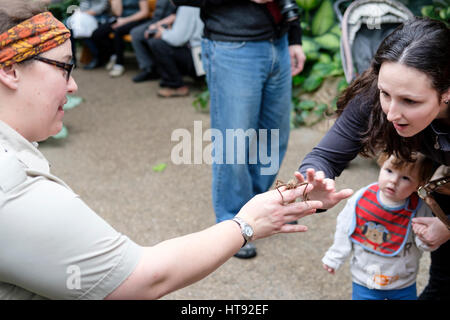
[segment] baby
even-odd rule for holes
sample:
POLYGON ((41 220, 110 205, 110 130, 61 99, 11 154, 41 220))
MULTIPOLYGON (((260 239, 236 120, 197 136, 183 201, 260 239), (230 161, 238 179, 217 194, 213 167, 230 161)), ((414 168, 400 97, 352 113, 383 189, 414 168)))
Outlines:
POLYGON ((414 154, 414 162, 403 162, 394 156, 382 153, 377 162, 381 167, 377 183, 372 184, 361 189, 350 198, 338 217, 334 242, 322 259, 323 266, 329 273, 334 274, 348 256, 353 253, 350 264, 353 284, 352 300, 378 300, 382 299, 409 300, 417 299, 416 280, 422 250, 430 251, 429 247, 419 240, 413 233, 411 226, 412 218, 420 216, 433 216, 431 210, 418 196, 416 192, 418 186, 428 180, 432 173, 432 162, 421 154, 414 154))

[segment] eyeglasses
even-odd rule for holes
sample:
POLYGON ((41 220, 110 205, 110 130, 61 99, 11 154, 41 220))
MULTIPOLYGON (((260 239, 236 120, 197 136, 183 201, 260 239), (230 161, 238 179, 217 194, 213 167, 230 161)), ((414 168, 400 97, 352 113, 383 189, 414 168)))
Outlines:
POLYGON ((66 63, 50 59, 38 56, 34 56, 33 59, 58 67, 66 71, 66 81, 68 82, 71 76, 72 72, 74 68, 74 63, 66 63))

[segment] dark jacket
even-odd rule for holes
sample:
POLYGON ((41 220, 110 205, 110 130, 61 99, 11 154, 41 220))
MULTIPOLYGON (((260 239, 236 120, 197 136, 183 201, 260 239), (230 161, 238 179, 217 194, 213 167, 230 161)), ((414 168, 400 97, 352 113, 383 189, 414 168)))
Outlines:
POLYGON ((257 41, 274 39, 279 38, 288 32, 289 44, 301 44, 301 30, 299 20, 288 23, 282 22, 277 25, 270 12, 264 4, 258 4, 248 0, 172 0, 177 5, 183 5, 196 6, 201 8, 201 17, 205 25, 204 30, 204 37, 212 40, 225 41, 257 41))

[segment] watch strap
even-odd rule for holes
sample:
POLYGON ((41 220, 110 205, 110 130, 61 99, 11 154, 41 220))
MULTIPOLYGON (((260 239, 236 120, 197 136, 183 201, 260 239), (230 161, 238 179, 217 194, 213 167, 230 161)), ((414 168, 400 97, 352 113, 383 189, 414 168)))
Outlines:
POLYGON ((243 228, 243 220, 238 217, 235 217, 231 220, 237 223, 241 230, 241 235, 243 236, 244 240, 244 242, 241 248, 245 246, 246 245, 248 241, 244 233, 243 228))

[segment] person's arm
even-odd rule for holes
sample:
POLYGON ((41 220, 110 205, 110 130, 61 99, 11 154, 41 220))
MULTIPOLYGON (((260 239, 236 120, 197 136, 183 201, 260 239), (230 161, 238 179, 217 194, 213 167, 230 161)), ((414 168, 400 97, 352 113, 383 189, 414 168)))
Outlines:
POLYGON ((152 37, 156 39, 161 39, 162 33, 165 29, 166 28, 162 27, 164 25, 171 26, 174 22, 176 18, 176 14, 174 13, 156 22, 149 25, 147 29, 144 33, 144 36, 147 40, 149 37, 149 31, 156 29, 158 29, 157 33, 152 37))
POLYGON ((289 26, 288 33, 289 50, 291 61, 291 72, 292 76, 296 75, 302 71, 306 60, 306 57, 301 46, 302 42, 301 37, 302 39, 302 32, 299 19, 293 21, 288 23, 289 26))
MULTIPOLYGON (((244 242, 239 226, 233 221, 224 221, 202 231, 162 242, 152 247, 145 248, 144 253, 138 265, 131 275, 115 290, 106 299, 152 299, 159 298, 168 293, 193 283, 207 276, 235 254, 240 249, 244 242)), ((306 226, 286 224, 287 222, 309 215, 321 206, 320 202, 296 202, 286 205, 282 205, 280 196, 276 189, 254 197, 243 207, 237 215, 252 226, 254 230, 254 239, 263 238, 278 233, 302 232, 307 230, 306 226)), ((292 190, 282 190, 284 199, 290 201, 302 196, 303 192, 303 187, 292 190)))
POLYGON ((348 105, 329 131, 319 143, 304 159, 295 175, 298 181, 302 182, 306 181, 314 185, 314 189, 310 195, 310 199, 320 199, 324 204, 323 208, 327 210, 352 194, 352 189, 345 189, 337 192, 335 188, 335 182, 333 179, 341 173, 350 161, 354 159, 361 150, 362 146, 361 139, 362 133, 366 130, 369 111, 367 105, 355 97, 348 105))
POLYGON ((116 20, 118 21, 112 25, 112 28, 115 29, 121 26, 131 22, 138 21, 144 19, 149 16, 149 10, 148 1, 146 0, 140 0, 139 3, 140 10, 137 12, 129 16, 125 17, 120 17, 116 20))
POLYGON ((151 25, 152 26, 153 24, 155 28, 158 28, 162 26, 162 25, 166 25, 170 26, 174 23, 176 18, 176 14, 174 13, 158 21, 151 25))
POLYGON ((294 45, 289 45, 289 51, 291 62, 291 75, 294 76, 300 73, 303 69, 306 59, 306 57, 300 44, 296 44, 294 45))
MULTIPOLYGON (((415 243, 418 248, 424 251, 433 251, 437 249, 438 247, 433 248, 423 241, 422 241, 418 235, 419 231, 421 234, 422 227, 419 227, 420 225, 416 223, 412 223, 412 230, 415 243)), ((423 202, 422 202, 420 207, 417 212, 416 217, 416 218, 421 217, 433 217, 433 215, 431 209, 423 202)))
POLYGON ((348 200, 346 205, 342 211, 338 214, 337 220, 336 229, 334 237, 334 241, 331 247, 327 251, 322 260, 324 267, 329 273, 334 274, 344 262, 347 257, 348 257, 352 250, 352 243, 349 237, 349 230, 352 220, 354 213, 356 201, 359 197, 360 193, 359 191, 358 193, 348 200))
POLYGON ((193 35, 196 28, 196 19, 199 18, 199 10, 200 9, 186 6, 178 8, 175 20, 171 29, 167 29, 161 28, 161 39, 165 41, 172 46, 176 47, 180 47, 184 45, 189 42, 193 35))
POLYGON ((434 250, 443 244, 450 240, 450 230, 446 226, 439 218, 435 217, 417 217, 413 219, 413 229, 419 239, 431 248, 431 250, 434 250))
POLYGON ((111 10, 114 16, 120 17, 121 16, 123 11, 122 0, 111 0, 111 10))

